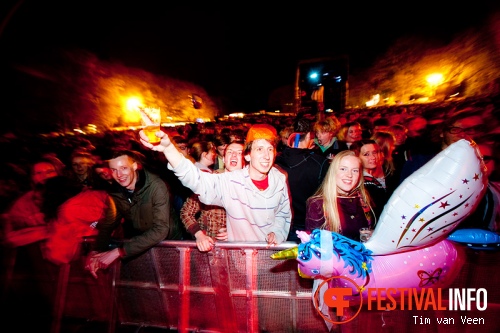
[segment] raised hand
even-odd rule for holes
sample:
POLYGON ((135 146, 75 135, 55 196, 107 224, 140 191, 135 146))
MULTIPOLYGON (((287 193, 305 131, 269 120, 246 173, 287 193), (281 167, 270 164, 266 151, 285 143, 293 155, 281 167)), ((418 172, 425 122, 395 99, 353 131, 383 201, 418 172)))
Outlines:
POLYGON ((161 140, 159 144, 154 145, 150 143, 149 139, 144 131, 145 130, 140 130, 139 133, 139 139, 142 144, 148 148, 155 151, 164 152, 166 148, 172 145, 172 142, 169 137, 166 133, 162 131, 158 131, 156 132, 156 136, 160 138, 161 140))
POLYGON ((185 158, 182 153, 178 151, 175 144, 171 141, 169 137, 166 133, 162 131, 158 131, 154 134, 161 139, 160 143, 155 145, 150 142, 146 134, 143 130, 139 130, 139 136, 140 142, 146 147, 150 148, 152 150, 156 151, 163 152, 169 163, 175 168, 185 158))

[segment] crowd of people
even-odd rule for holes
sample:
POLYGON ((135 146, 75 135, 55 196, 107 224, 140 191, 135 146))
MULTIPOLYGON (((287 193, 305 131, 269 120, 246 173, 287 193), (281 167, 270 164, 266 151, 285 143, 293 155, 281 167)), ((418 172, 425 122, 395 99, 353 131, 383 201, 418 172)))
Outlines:
POLYGON ((189 124, 175 127, 165 127, 156 134, 162 141, 152 145, 141 130, 109 131, 99 134, 3 138, 1 143, 4 162, 0 179, 3 246, 12 248, 39 243, 44 258, 55 264, 68 263, 84 255, 86 269, 97 279, 99 269, 105 269, 113 262, 139 256, 163 240, 195 240, 200 252, 210 251, 216 242, 264 242, 270 247, 287 241, 298 242, 297 231, 310 231, 319 228, 335 231, 360 242, 360 229, 374 229, 386 203, 399 185, 410 175, 448 146, 461 139, 467 139, 477 144, 487 167, 488 189, 476 212, 458 226, 500 231, 500 179, 494 163, 498 161, 498 119, 499 99, 490 97, 427 105, 403 105, 347 110, 341 114, 299 115, 291 117, 263 116, 259 118, 189 124), (83 237, 95 237, 92 247, 84 253, 81 244, 83 237))

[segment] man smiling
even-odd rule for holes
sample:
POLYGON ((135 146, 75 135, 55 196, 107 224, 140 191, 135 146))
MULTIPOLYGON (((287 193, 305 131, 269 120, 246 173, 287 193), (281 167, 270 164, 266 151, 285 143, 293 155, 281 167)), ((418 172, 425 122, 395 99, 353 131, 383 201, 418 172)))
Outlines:
POLYGON ((114 223, 97 225, 98 233, 94 250, 89 256, 85 267, 97 278, 97 270, 106 268, 118 258, 129 258, 142 254, 165 239, 180 239, 180 222, 172 204, 172 196, 167 185, 159 176, 145 169, 141 164, 142 157, 139 152, 123 149, 114 150, 108 162, 115 182, 108 191, 117 208, 117 215, 114 223), (121 223, 124 236, 128 241, 121 247, 106 251, 109 247, 112 233, 121 223))
POLYGON ((286 240, 290 228, 291 212, 288 187, 286 176, 273 166, 276 155, 277 133, 275 128, 266 124, 255 124, 248 130, 243 158, 249 163, 243 169, 219 174, 212 174, 201 172, 178 151, 166 133, 159 131, 155 134, 162 139, 159 145, 152 146, 142 130, 139 134, 142 144, 151 149, 164 153, 169 163, 168 167, 173 170, 183 184, 199 195, 199 199, 203 204, 223 206, 226 210, 228 241, 265 241, 269 245, 277 245, 286 240))

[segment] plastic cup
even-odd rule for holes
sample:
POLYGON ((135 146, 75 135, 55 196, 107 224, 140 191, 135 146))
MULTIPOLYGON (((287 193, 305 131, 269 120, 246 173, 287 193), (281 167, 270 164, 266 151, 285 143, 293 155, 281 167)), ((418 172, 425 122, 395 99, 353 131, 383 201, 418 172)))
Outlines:
POLYGON ((359 229, 360 235, 360 241, 364 243, 365 242, 369 240, 371 236, 373 231, 369 228, 361 228, 359 229))
POLYGON ((149 142, 155 145, 160 143, 161 139, 156 136, 156 132, 161 130, 161 114, 160 109, 152 108, 140 108, 141 116, 141 121, 143 126, 143 130, 149 140, 149 142))
POLYGON ((160 126, 158 125, 151 125, 143 128, 144 133, 145 133, 148 138, 150 143, 155 144, 159 144, 161 140, 159 137, 157 137, 155 133, 160 130, 160 126))

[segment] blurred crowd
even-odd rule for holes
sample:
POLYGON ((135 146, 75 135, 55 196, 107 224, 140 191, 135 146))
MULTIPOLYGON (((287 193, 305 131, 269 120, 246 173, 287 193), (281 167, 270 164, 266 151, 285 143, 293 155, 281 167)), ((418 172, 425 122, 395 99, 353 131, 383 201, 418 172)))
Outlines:
MULTIPOLYGON (((490 184, 498 184, 500 175, 495 166, 499 159, 498 148, 500 129, 498 125, 500 100, 497 96, 427 104, 386 106, 346 110, 340 114, 328 113, 318 115, 302 114, 293 117, 261 115, 257 117, 205 123, 191 123, 180 126, 163 128, 178 150, 204 173, 221 173, 243 168, 249 163, 243 157, 249 128, 257 124, 271 125, 277 132, 276 151, 274 165, 287 176, 293 212, 292 222, 287 240, 296 241, 295 231, 306 228, 308 198, 318 194, 331 162, 341 151, 352 150, 362 163, 364 185, 369 193, 369 210, 375 222, 379 218, 385 204, 399 184, 416 170, 452 143, 464 138, 477 142, 487 166, 490 184)), ((195 239, 200 250, 209 250, 215 240, 226 240, 224 209, 218 210, 199 202, 191 189, 185 186, 168 166, 166 157, 149 149, 140 143, 138 130, 108 131, 102 133, 50 136, 36 135, 23 137, 5 136, 0 139, 2 159, 0 178, 0 209, 2 213, 2 241, 8 246, 22 246, 35 241, 46 240, 51 232, 46 229, 30 233, 19 232, 26 228, 44 226, 52 220, 46 214, 53 214, 52 221, 63 203, 86 188, 107 192, 116 202, 106 205, 106 197, 101 200, 110 220, 134 218, 129 211, 124 212, 116 198, 120 196, 132 202, 132 193, 138 189, 127 185, 119 170, 135 170, 141 180, 150 178, 139 173, 142 169, 162 180, 165 185, 172 216, 166 217, 176 224, 176 233, 160 233, 153 239, 195 239), (46 184, 50 178, 64 177, 68 184, 59 183, 55 188, 56 194, 67 190, 67 196, 51 194, 46 184), (122 187, 116 190, 117 182, 122 187)), ((108 232, 108 237, 122 237, 128 233, 113 225, 108 232)), ((497 219, 498 212, 492 211, 492 217, 479 226, 497 231, 491 220, 497 219)), ((87 265, 103 268, 116 257, 100 259, 87 265)), ((125 247, 116 252, 116 256, 124 256, 133 249, 125 247)), ((78 236, 96 235, 98 231, 83 231, 78 236)), ((135 223, 134 227, 142 232, 150 227, 135 223)), ((147 248, 137 247, 137 253, 147 248)))

